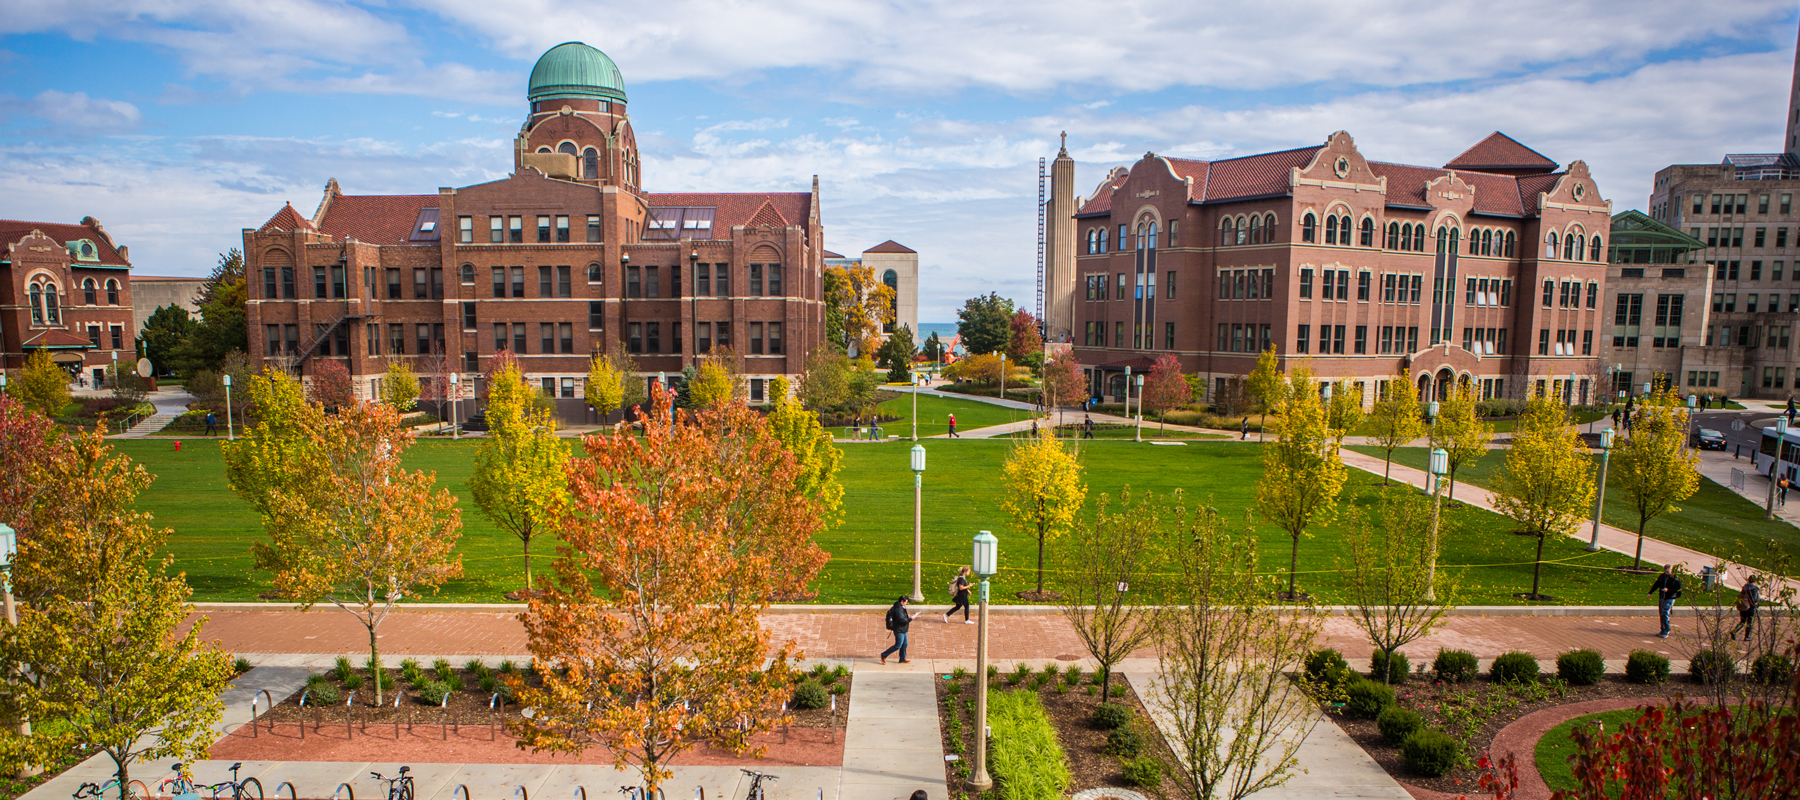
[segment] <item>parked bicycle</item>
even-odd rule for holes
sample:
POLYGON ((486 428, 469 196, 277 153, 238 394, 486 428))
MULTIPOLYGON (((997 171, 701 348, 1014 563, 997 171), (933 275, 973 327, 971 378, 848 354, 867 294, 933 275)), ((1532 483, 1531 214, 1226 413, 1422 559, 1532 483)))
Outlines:
MULTIPOLYGON (((86 800, 90 798, 101 800, 119 795, 117 778, 98 784, 84 781, 73 794, 74 800, 86 800)), ((140 781, 132 780, 126 786, 124 797, 139 800, 149 800, 150 793, 146 785, 140 781)))
POLYGON ((396 778, 388 778, 377 772, 372 772, 371 776, 378 781, 382 781, 388 783, 387 800, 414 800, 414 780, 407 774, 411 771, 409 766, 401 766, 396 778))
MULTIPOLYGON (((642 787, 630 786, 621 786, 619 790, 621 794, 625 795, 626 800, 649 800, 649 796, 646 790, 642 787)), ((665 800, 664 792, 658 788, 656 795, 655 800, 665 800)))
POLYGON ((747 769, 740 769, 742 773, 751 777, 751 782, 745 800, 766 800, 765 795, 766 790, 762 787, 762 782, 766 779, 772 784, 779 780, 778 776, 766 774, 747 769))

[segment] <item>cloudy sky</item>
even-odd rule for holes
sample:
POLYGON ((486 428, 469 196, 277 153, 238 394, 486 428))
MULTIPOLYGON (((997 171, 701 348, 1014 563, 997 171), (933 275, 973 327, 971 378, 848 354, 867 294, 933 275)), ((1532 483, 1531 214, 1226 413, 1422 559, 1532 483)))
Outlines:
POLYGON ((548 47, 575 38, 608 52, 624 73, 650 190, 799 191, 821 176, 828 248, 852 254, 891 237, 921 252, 923 321, 950 321, 963 298, 992 290, 1028 303, 1034 294, 1036 159, 1055 154, 1058 131, 1068 131, 1082 194, 1107 171, 1147 152, 1211 159, 1319 143, 1342 128, 1375 160, 1439 165, 1493 130, 1502 130, 1562 163, 1585 159, 1616 209, 1642 208, 1654 170, 1671 163, 1717 162, 1724 153, 1778 151, 1794 62, 1797 15, 1793 2, 1515 0, 1505 3, 1431 0, 1040 2, 825 0, 663 0, 651 3, 605 0, 0 0, 0 217, 71 222, 92 214, 131 249, 139 274, 197 275, 287 201, 310 214, 328 177, 353 194, 421 193, 493 179, 507 172, 531 64, 548 47))

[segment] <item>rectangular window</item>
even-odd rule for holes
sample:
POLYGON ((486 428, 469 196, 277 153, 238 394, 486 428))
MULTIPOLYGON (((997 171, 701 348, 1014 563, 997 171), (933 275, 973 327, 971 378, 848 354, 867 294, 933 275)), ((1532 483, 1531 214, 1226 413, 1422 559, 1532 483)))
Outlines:
POLYGON ((1114 300, 1125 300, 1126 292, 1126 287, 1125 274, 1121 272, 1116 274, 1116 282, 1114 300))
POLYGON ((463 322, 462 326, 464 330, 475 330, 477 326, 477 320, 476 303, 472 302, 463 302, 461 305, 463 322))
MULTIPOLYGON (((695 296, 708 296, 711 290, 710 271, 710 264, 698 263, 695 267, 695 296)), ((1089 293, 1091 299, 1091 282, 1090 280, 1089 293)))
POLYGON ((1543 280, 1542 306, 1546 308, 1552 307, 1555 289, 1555 282, 1552 280, 1543 280))
POLYGON ((1780 214, 1784 216, 1791 214, 1791 194, 1782 194, 1780 197, 1780 214))
POLYGON ((565 377, 560 379, 560 392, 559 396, 563 398, 571 398, 575 397, 575 379, 571 377, 565 377))
POLYGON ((556 233, 556 242, 561 243, 566 243, 570 241, 570 225, 568 216, 557 215, 555 219, 556 233))
POLYGON ((381 355, 381 351, 380 344, 381 340, 380 333, 380 325, 375 323, 370 323, 365 326, 366 351, 368 355, 373 356, 381 355))
POLYGON ((658 353, 662 352, 660 342, 660 322, 646 322, 646 344, 647 352, 652 353, 658 353))
POLYGON ((1550 354, 1550 329, 1540 329, 1539 343, 1538 348, 1538 355, 1546 356, 1550 354))
POLYGON ((681 298, 681 272, 678 266, 671 266, 669 274, 670 280, 670 298, 681 298))
POLYGON ((1355 325, 1354 354, 1366 354, 1367 350, 1367 326, 1363 325, 1355 325))
POLYGON ((586 241, 593 243, 602 242, 600 218, 598 215, 588 215, 586 218, 586 241))
POLYGON ((523 243, 523 238, 522 217, 518 216, 508 216, 509 236, 510 243, 523 243))
POLYGON ((405 355, 405 335, 404 324, 396 323, 389 323, 389 350, 392 355, 405 355))
POLYGON ((1778 249, 1787 247, 1788 229, 1785 227, 1776 228, 1776 240, 1775 245, 1778 249))
POLYGON ((754 403, 762 403, 765 399, 765 383, 764 379, 758 378, 750 379, 750 400, 754 403))
MULTIPOLYGON (((695 354, 701 354, 710 353, 712 349, 712 336, 711 331, 713 323, 705 322, 694 322, 695 329, 696 347, 695 354)), ((1091 335, 1093 323, 1089 322, 1088 329, 1091 335)))
POLYGON ((513 349, 516 354, 524 354, 528 352, 527 328, 527 323, 512 323, 513 343, 513 349))
POLYGON ((653 299, 660 297, 658 274, 659 270, 658 266, 647 266, 644 270, 644 297, 653 299))
POLYGON ((1586 307, 1590 309, 1594 309, 1598 307, 1598 301, 1599 283, 1590 281, 1587 285, 1587 296, 1586 307))
POLYGON ((753 263, 749 265, 749 296, 762 296, 763 280, 763 265, 753 263))
POLYGON ((1749 313, 1756 313, 1759 294, 1751 293, 1746 296, 1746 311, 1749 313))
POLYGON ((520 266, 511 267, 511 296, 515 298, 524 298, 526 295, 525 285, 524 268, 520 266))
POLYGON ((1743 248, 1744 228, 1731 228, 1732 235, 1731 242, 1731 247, 1736 248, 1743 248))
POLYGON ((604 325, 605 305, 603 301, 589 301, 588 326, 589 330, 602 330, 604 325))
POLYGON ((543 396, 552 398, 555 397, 555 378, 549 377, 544 377, 540 379, 541 392, 543 396))
POLYGON ((1357 300, 1362 301, 1366 301, 1370 300, 1371 288, 1371 273, 1367 271, 1362 271, 1358 273, 1357 286, 1357 300))
POLYGON ((1762 264, 1761 260, 1752 260, 1751 264, 1749 281, 1757 281, 1761 280, 1762 264))
POLYGON ((1382 287, 1382 302, 1388 303, 1392 303, 1396 302, 1395 290, 1396 280, 1396 275, 1389 273, 1383 274, 1382 287))
POLYGON ((297 355, 299 347, 299 326, 296 324, 284 324, 285 346, 285 352, 289 355, 297 355))
POLYGON ((1473 306, 1477 304, 1477 278, 1470 277, 1466 279, 1465 300, 1465 305, 1473 306))
POLYGON ((731 292, 730 285, 730 265, 726 263, 714 264, 714 296, 730 296, 731 292))
POLYGON ((1309 349, 1309 344, 1310 326, 1305 324, 1297 325, 1297 332, 1295 352, 1301 354, 1307 353, 1309 349))
POLYGON ((782 323, 774 322, 767 323, 768 343, 768 353, 772 355, 779 355, 783 353, 782 346, 782 323))
POLYGON ((767 296, 778 297, 783 296, 782 264, 768 264, 767 269, 767 296))
POLYGON ((496 298, 502 298, 506 297, 506 275, 505 268, 501 267, 491 267, 492 281, 492 295, 496 298))
POLYGON ((1310 268, 1300 268, 1299 298, 1308 299, 1312 296, 1313 270, 1310 268))
MULTIPOLYGON (((1618 294, 1615 303, 1615 318, 1613 336, 1613 347, 1637 348, 1640 332, 1643 298, 1643 294, 1618 294)), ((1679 325, 1677 322, 1677 338, 1679 325)))
POLYGON ((1765 242, 1766 228, 1760 227, 1754 229, 1753 242, 1753 247, 1757 248, 1761 248, 1765 246, 1765 242))
POLYGON ((1770 195, 1761 193, 1758 197, 1758 214, 1766 215, 1768 213, 1770 204, 1770 195))
MULTIPOLYGON (((1721 213, 1721 204, 1722 196, 1717 194, 1713 194, 1710 213, 1715 215, 1721 213)), ((1726 211, 1722 213, 1730 213, 1726 211)))
POLYGON ((1166 276, 1165 299, 1171 300, 1175 299, 1176 287, 1176 272, 1172 271, 1168 271, 1166 276))
POLYGON ((1115 347, 1123 347, 1125 339, 1124 336, 1124 323, 1121 321, 1115 322, 1113 334, 1113 342, 1115 347))
POLYGON ((1719 238, 1718 233, 1719 229, 1715 227, 1707 227, 1707 233, 1706 240, 1708 247, 1714 247, 1718 246, 1719 238))
POLYGON ((458 217, 458 242, 466 244, 473 242, 473 222, 472 217, 467 215, 458 217))
POLYGON ((549 298, 553 296, 552 279, 553 271, 551 266, 540 266, 537 268, 538 274, 538 298, 549 298))
POLYGON ((626 269, 626 281, 627 285, 626 294, 627 298, 642 298, 641 268, 636 266, 628 266, 626 269))
POLYGON ((1340 325, 1333 326, 1332 354, 1343 354, 1345 346, 1345 338, 1346 326, 1340 325))
POLYGON ((552 323, 540 323, 540 352, 546 354, 556 353, 555 338, 555 325, 552 323))
POLYGON ((425 355, 429 354, 433 351, 431 334, 432 330, 429 324, 420 323, 415 325, 416 340, 417 348, 416 353, 420 355, 425 355))
POLYGON ((551 242, 551 220, 549 216, 540 215, 536 217, 537 226, 537 242, 542 243, 547 243, 551 242))
POLYGON ((1593 345, 1593 330, 1584 330, 1582 333, 1582 350, 1581 355, 1588 356, 1592 355, 1593 345))
POLYGON ((494 348, 496 352, 508 349, 508 327, 507 323, 494 323, 493 327, 494 331, 494 348))
POLYGON ((1415 304, 1420 303, 1422 295, 1422 275, 1411 275, 1411 283, 1410 302, 1415 304))
POLYGON ((715 324, 716 342, 716 347, 727 348, 731 347, 732 342, 730 322, 719 322, 715 324))
POLYGON ((503 242, 503 218, 499 216, 491 216, 489 219, 490 224, 489 243, 499 243, 503 242))
POLYGON ((558 352, 564 354, 574 354, 574 344, 573 323, 558 323, 558 341, 559 343, 558 352))
POLYGON ((557 282, 557 297, 564 298, 572 297, 572 274, 570 266, 556 266, 557 282))
POLYGON ((1165 322, 1165 338, 1164 349, 1171 350, 1175 349, 1175 322, 1165 322))

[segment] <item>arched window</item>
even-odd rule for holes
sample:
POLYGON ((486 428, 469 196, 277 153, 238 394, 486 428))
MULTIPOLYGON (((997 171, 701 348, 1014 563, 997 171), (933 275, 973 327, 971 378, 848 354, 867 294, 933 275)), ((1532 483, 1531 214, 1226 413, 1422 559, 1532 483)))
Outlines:
POLYGON ((1316 241, 1316 218, 1310 211, 1304 215, 1302 225, 1302 241, 1306 243, 1312 243, 1316 241))
POLYGON ((1444 253, 1448 242, 1450 241, 1449 234, 1445 227, 1441 226, 1437 231, 1436 248, 1437 253, 1444 253))
POLYGON ((1399 247, 1399 233, 1400 227, 1398 223, 1390 222, 1387 227, 1386 234, 1385 248, 1391 250, 1397 250, 1399 247))
POLYGON ((1425 237, 1425 226, 1421 223, 1410 225, 1411 230, 1410 247, 1404 248, 1416 252, 1422 252, 1424 249, 1425 237))
POLYGON ((562 154, 573 155, 577 155, 578 151, 577 147, 571 142, 562 142, 558 148, 558 152, 562 154))
POLYGON ((1098 252, 1103 254, 1107 252, 1108 232, 1105 227, 1101 227, 1098 231, 1098 252))
POLYGON ((1482 230, 1481 241, 1481 255, 1487 256, 1492 254, 1492 229, 1482 230))
POLYGON ((602 268, 598 263, 590 264, 587 270, 587 282, 591 284, 598 284, 603 282, 602 268))
POLYGON ((1263 242, 1263 232, 1262 219, 1260 215, 1254 215, 1249 219, 1250 231, 1250 242, 1254 244, 1259 244, 1263 242))
POLYGON ((44 325, 42 284, 33 282, 29 290, 29 300, 31 308, 32 325, 44 325))
POLYGON ((1571 235, 1564 236, 1564 247, 1563 256, 1564 260, 1577 260, 1583 255, 1584 247, 1584 243, 1578 240, 1582 237, 1571 235))
POLYGON ((1145 237, 1146 232, 1144 226, 1141 222, 1134 232, 1136 249, 1141 251, 1146 247, 1145 237))
POLYGON ((1458 251, 1460 234, 1460 228, 1449 228, 1449 242, 1446 249, 1446 252, 1454 253, 1458 251))
POLYGON ((475 281, 475 267, 471 264, 464 264, 461 268, 461 282, 465 285, 473 285, 475 281))
POLYGON ((1237 220, 1237 234, 1236 243, 1240 245, 1248 244, 1248 220, 1241 216, 1237 220))
POLYGON ((1095 229, 1090 228, 1087 232, 1086 239, 1086 254, 1095 254, 1096 250, 1097 238, 1095 229))
POLYGON ((45 283, 44 287, 45 317, 48 325, 60 325, 60 312, 57 294, 57 289, 55 283, 45 283))
POLYGON ((586 148, 583 154, 584 166, 584 178, 591 180, 598 179, 599 175, 598 154, 596 148, 586 148))
POLYGON ((97 286, 92 278, 83 280, 84 303, 88 305, 97 305, 97 286))
POLYGON ((536 152, 542 154, 552 153, 552 149, 547 146, 540 146, 536 152))
POLYGON ((1468 255, 1479 255, 1480 234, 1477 229, 1471 228, 1468 231, 1468 255))
POLYGON ((1328 245, 1334 245, 1338 244, 1338 236, 1337 215, 1329 215, 1325 218, 1324 237, 1324 243, 1328 245))
POLYGON ((1227 217, 1222 221, 1221 230, 1221 244, 1229 246, 1235 244, 1236 240, 1235 223, 1235 218, 1227 217))
POLYGON ((1147 234, 1142 233, 1143 228, 1140 228, 1140 236, 1148 239, 1147 243, 1140 238, 1140 247, 1150 250, 1156 250, 1157 248, 1159 233, 1159 227, 1155 222, 1151 222, 1148 227, 1147 234))
POLYGON ((1597 235, 1590 240, 1590 254, 1588 260, 1597 262, 1601 260, 1602 256, 1602 239, 1597 235))
POLYGON ((1275 242, 1279 239, 1276 234, 1277 228, 1277 219, 1274 213, 1269 213, 1264 216, 1265 239, 1271 243, 1275 242))
POLYGON ((1349 246, 1352 244, 1352 218, 1348 215, 1344 215, 1339 218, 1339 241, 1342 246, 1349 246))
POLYGON ((1372 218, 1364 217, 1361 222, 1360 231, 1360 245, 1366 247, 1374 247, 1374 224, 1372 218))
POLYGON ((1515 247, 1516 237, 1514 232, 1508 230, 1504 237, 1504 250, 1503 257, 1513 257, 1515 247))
POLYGON ((105 284, 107 295, 107 301, 109 305, 119 305, 119 284, 117 280, 113 279, 108 279, 105 284))
POLYGON ((1558 234, 1552 230, 1548 237, 1546 247, 1545 257, 1549 259, 1555 259, 1558 255, 1558 247, 1559 241, 1558 234))

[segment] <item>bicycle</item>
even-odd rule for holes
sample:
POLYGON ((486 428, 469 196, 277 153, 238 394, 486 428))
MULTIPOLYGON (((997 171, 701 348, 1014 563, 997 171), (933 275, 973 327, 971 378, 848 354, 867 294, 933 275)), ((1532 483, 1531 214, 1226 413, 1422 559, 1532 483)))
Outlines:
MULTIPOLYGON (((109 793, 117 790, 119 784, 116 778, 101 784, 83 782, 73 794, 74 800, 85 800, 90 797, 99 800, 104 800, 109 797, 109 793)), ((138 800, 150 800, 150 793, 146 785, 140 781, 132 780, 127 785, 124 796, 138 800)))
POLYGON ((743 774, 751 776, 751 783, 746 796, 746 800, 765 800, 765 790, 761 785, 763 780, 767 779, 772 783, 780 780, 778 776, 766 774, 747 769, 740 769, 743 774))
POLYGON ((158 793, 176 800, 199 800, 198 785, 193 782, 191 774, 186 771, 184 763, 174 763, 170 770, 175 773, 175 777, 161 781, 158 786, 158 793))
POLYGON ((414 780, 407 774, 411 771, 409 766, 400 766, 397 778, 388 778, 377 772, 370 773, 375 780, 388 783, 387 800, 414 800, 414 780))
POLYGON ((263 800, 264 792, 259 780, 254 777, 246 778, 239 782, 237 775, 242 766, 241 762, 233 764, 230 768, 232 776, 231 780, 205 786, 211 793, 213 800, 220 800, 222 791, 230 789, 229 800, 263 800))
MULTIPOLYGON (((620 786, 619 791, 629 800, 650 800, 649 796, 646 790, 641 787, 631 786, 620 786)), ((664 792, 658 788, 655 800, 665 800, 664 792)))

